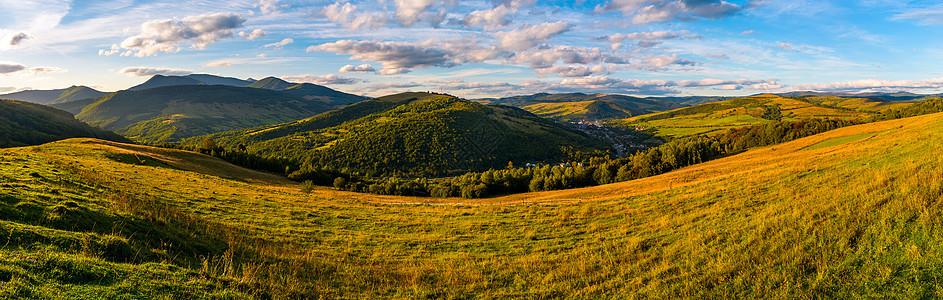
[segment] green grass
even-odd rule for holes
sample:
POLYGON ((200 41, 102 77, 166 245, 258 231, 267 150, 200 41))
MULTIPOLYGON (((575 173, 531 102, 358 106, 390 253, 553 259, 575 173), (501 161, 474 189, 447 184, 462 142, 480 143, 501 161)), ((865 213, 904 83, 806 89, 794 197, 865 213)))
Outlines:
POLYGON ((943 296, 943 157, 943 114, 853 126, 639 180, 581 189, 523 194, 477 201, 365 195, 318 188, 303 194, 295 184, 232 180, 192 171, 207 163, 187 163, 200 156, 177 151, 77 140, 0 151, 0 210, 2 214, 0 285, 33 291, 8 298, 58 298, 57 292, 90 295, 125 295, 129 298, 189 298, 188 292, 208 292, 192 298, 398 298, 568 298, 572 299, 697 298, 937 298, 943 296), (840 146, 815 149, 809 147, 838 139, 850 140, 840 146), (164 164, 142 165, 127 155, 146 160, 164 158, 164 164), (873 135, 851 143, 849 136, 873 135))
POLYGON ((840 137, 827 140, 813 145, 804 150, 814 150, 831 147, 841 145, 856 141, 872 137, 875 135, 872 133, 864 133, 855 135, 840 137))

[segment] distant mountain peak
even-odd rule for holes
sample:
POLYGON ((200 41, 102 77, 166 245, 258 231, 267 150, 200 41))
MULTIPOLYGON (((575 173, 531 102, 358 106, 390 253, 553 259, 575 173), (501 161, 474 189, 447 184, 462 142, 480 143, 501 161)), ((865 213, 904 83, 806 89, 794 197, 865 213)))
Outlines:
POLYGON ((289 88, 297 84, 291 83, 276 77, 270 76, 252 83, 248 87, 268 89, 281 91, 289 88))

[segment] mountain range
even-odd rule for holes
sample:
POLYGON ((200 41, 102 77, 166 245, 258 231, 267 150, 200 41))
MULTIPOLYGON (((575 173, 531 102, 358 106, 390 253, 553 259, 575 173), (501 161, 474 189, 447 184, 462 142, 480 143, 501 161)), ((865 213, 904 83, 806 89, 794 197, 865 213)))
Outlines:
POLYGON ((304 83, 291 83, 272 77, 257 81, 246 80, 202 74, 192 74, 185 76, 154 76, 145 82, 129 89, 94 97, 54 103, 54 107, 74 113, 78 119, 93 125, 122 134, 138 142, 155 143, 173 142, 189 137, 217 132, 292 121, 308 117, 368 98, 336 91, 319 85, 304 83))

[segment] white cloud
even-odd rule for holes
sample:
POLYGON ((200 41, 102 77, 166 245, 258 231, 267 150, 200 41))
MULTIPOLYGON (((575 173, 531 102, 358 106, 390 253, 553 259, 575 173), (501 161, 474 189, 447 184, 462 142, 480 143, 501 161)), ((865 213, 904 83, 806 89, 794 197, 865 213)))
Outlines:
POLYGON ((821 83, 795 85, 794 88, 798 90, 828 91, 843 92, 851 92, 872 91, 893 92, 903 90, 938 90, 943 89, 943 78, 932 78, 934 79, 914 80, 896 80, 898 81, 889 80, 869 79, 843 82, 821 83))
POLYGON ((0 87, 0 93, 7 93, 14 92, 18 90, 18 88, 14 87, 0 87))
MULTIPOLYGON (((128 50, 121 55, 132 55, 140 57, 155 55, 161 52, 174 53, 180 50, 179 46, 190 42, 192 49, 202 49, 224 38, 231 37, 235 28, 240 27, 246 20, 238 15, 227 13, 215 13, 186 17, 181 20, 171 19, 154 20, 146 22, 141 25, 141 33, 126 39, 119 46, 128 50)), ((112 50, 116 48, 112 45, 112 50)))
POLYGON ((279 7, 278 3, 281 0, 260 0, 259 3, 255 4, 254 7, 259 8, 260 12, 264 15, 275 15, 279 14, 279 7))
POLYGON ((524 24, 516 30, 497 32, 492 35, 498 40, 498 44, 501 49, 515 51, 523 51, 534 47, 549 40, 552 37, 563 33, 570 29, 571 25, 562 21, 551 23, 544 23, 536 25, 524 24))
POLYGON ((358 66, 356 66, 348 64, 342 67, 338 70, 338 72, 343 73, 363 73, 376 72, 376 69, 372 66, 368 64, 362 64, 358 66))
POLYGON ((286 38, 276 43, 267 44, 263 47, 268 47, 281 48, 285 46, 294 42, 294 40, 290 38, 286 38))
POLYGON ((505 27, 511 23, 509 16, 515 14, 521 7, 533 5, 534 0, 512 0, 505 3, 499 3, 491 9, 485 10, 477 10, 467 14, 463 19, 461 23, 467 27, 474 27, 481 26, 484 30, 489 31, 500 29, 505 27))
POLYGON ((310 74, 301 74, 303 75, 285 76, 280 77, 288 82, 311 83, 321 85, 346 85, 358 83, 365 81, 360 79, 341 76, 334 74, 329 74, 325 75, 317 76, 310 74))
POLYGON ((364 41, 342 40, 340 41, 307 47, 307 52, 332 52, 352 55, 350 60, 358 60, 379 62, 383 68, 379 73, 387 75, 407 73, 414 68, 443 67, 453 67, 457 65, 455 60, 456 55, 450 52, 435 47, 431 47, 404 42, 364 41))
POLYGON ((411 26, 421 19, 429 20, 433 27, 437 27, 439 23, 443 20, 446 14, 445 5, 453 2, 455 0, 449 0, 445 1, 441 0, 394 0, 396 7, 395 15, 400 24, 407 26, 411 26), (438 13, 427 12, 434 6, 438 6, 438 13))
POLYGON ((379 28, 389 23, 389 19, 385 16, 375 13, 357 13, 357 6, 346 2, 335 2, 334 4, 323 7, 318 16, 324 17, 333 22, 350 30, 371 29, 379 28))
POLYGON ((239 32, 238 35, 249 40, 253 40, 262 37, 266 36, 266 34, 263 30, 259 29, 256 29, 249 33, 243 32, 239 32))
POLYGON ((623 42, 627 40, 636 40, 640 41, 636 45, 640 48, 651 48, 661 43, 661 40, 675 39, 684 37, 694 39, 701 38, 701 36, 695 34, 691 34, 688 30, 684 30, 676 32, 663 31, 647 32, 639 32, 624 34, 616 34, 600 37, 596 39, 611 42, 610 48, 614 51, 621 47, 623 42))
MULTIPOLYGON (((746 7, 721 0, 614 0, 603 6, 598 6, 596 10, 600 12, 613 11, 620 11, 626 16, 632 16, 632 24, 642 24, 675 20, 720 19, 742 11, 746 7)), ((751 6, 755 3, 750 2, 747 7, 751 6)))
POLYGON ((410 82, 394 82, 390 83, 381 83, 371 84, 361 89, 367 92, 376 92, 380 91, 389 92, 403 92, 412 90, 414 88, 422 86, 421 84, 410 82))
POLYGON ((204 67, 228 67, 233 65, 233 62, 224 60, 220 61, 216 61, 205 64, 204 67))
POLYGON ((182 76, 192 74, 193 72, 189 70, 171 68, 139 67, 126 67, 118 72, 129 76, 142 76, 140 77, 157 75, 174 76, 182 76))
POLYGON ((0 74, 4 75, 21 71, 27 68, 26 67, 26 66, 16 63, 4 63, 0 62, 0 74))
POLYGON ((935 25, 943 25, 943 5, 937 5, 937 6, 929 8, 911 9, 905 12, 894 15, 891 19, 894 20, 914 20, 917 24, 926 26, 935 25))
POLYGON ((64 73, 68 71, 66 70, 61 68, 55 67, 33 67, 26 70, 31 74, 37 74, 58 73, 64 73))

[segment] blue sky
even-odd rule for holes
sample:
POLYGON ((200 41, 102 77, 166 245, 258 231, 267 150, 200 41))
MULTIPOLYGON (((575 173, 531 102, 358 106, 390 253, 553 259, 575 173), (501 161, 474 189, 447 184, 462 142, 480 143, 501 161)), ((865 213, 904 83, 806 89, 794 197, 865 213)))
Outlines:
POLYGON ((243 78, 279 77, 290 81, 319 83, 346 92, 375 96, 404 91, 439 91, 466 97, 486 97, 548 92, 618 93, 636 95, 739 95, 797 90, 857 92, 878 91, 943 92, 943 5, 933 1, 810 1, 624 0, 588 1, 491 0, 487 1, 394 0, 346 1, 238 0, 234 1, 112 1, 0 0, 0 92, 85 85, 110 92, 130 87, 155 74, 177 75, 204 73, 243 78))

